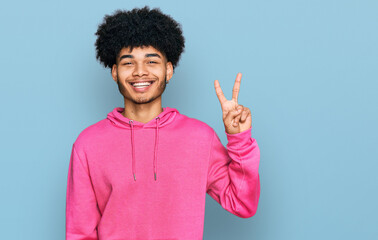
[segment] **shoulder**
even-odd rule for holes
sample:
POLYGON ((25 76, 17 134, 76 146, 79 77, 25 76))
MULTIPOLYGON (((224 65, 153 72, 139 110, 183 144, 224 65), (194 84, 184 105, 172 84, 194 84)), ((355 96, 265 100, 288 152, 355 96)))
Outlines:
POLYGON ((97 143, 103 136, 106 132, 108 125, 107 119, 103 119, 101 120, 84 128, 81 132, 80 131, 74 143, 75 148, 78 149, 83 149, 89 146, 93 145, 93 143, 97 143))
POLYGON ((186 128, 189 129, 195 133, 201 134, 203 135, 207 135, 211 137, 212 137, 215 131, 214 130, 210 125, 205 122, 200 120, 180 113, 179 116, 180 124, 186 128))

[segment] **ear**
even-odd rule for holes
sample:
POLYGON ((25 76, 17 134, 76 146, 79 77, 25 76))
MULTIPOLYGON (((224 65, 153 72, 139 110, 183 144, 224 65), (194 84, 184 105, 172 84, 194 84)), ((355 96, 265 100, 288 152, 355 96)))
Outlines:
POLYGON ((173 75, 173 66, 171 62, 167 62, 166 65, 166 78, 168 82, 172 77, 173 75))
POLYGON ((113 80, 116 82, 117 82, 117 65, 115 64, 113 64, 111 73, 112 75, 113 80))

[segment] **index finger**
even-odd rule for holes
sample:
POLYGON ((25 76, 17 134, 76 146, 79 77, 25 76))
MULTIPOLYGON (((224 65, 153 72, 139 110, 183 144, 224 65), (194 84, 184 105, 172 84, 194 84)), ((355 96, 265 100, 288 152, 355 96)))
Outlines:
POLYGON ((238 92, 239 94, 241 80, 242 74, 239 72, 236 77, 233 89, 232 99, 237 103, 238 101, 238 92))
POLYGON ((221 105, 226 101, 228 100, 225 97, 221 88, 218 80, 215 80, 214 83, 215 90, 219 100, 221 104, 221 105))

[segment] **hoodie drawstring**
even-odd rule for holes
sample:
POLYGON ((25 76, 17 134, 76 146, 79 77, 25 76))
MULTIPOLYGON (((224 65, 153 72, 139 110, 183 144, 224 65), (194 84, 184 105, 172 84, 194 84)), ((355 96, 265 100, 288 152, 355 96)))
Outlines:
POLYGON ((132 153, 132 169, 134 180, 135 181, 136 181, 135 166, 135 160, 133 159, 135 159, 134 155, 135 157, 134 142, 133 127, 133 120, 130 120, 129 122, 131 126, 131 137, 132 153))
MULTIPOLYGON (((159 127, 158 120, 160 120, 160 116, 155 118, 156 122, 156 128, 155 139, 154 158, 153 166, 154 170, 154 178, 156 182, 157 174, 157 157, 158 143, 159 127)), ((131 136, 132 154, 132 169, 134 180, 135 182, 136 180, 135 159, 134 137, 133 121, 134 120, 129 120, 129 122, 131 126, 131 136)))
POLYGON ((158 118, 160 121, 160 118, 158 117, 154 118, 156 119, 156 126, 155 143, 154 160, 154 176, 156 182, 157 168, 157 151, 158 143, 159 129, 158 118))

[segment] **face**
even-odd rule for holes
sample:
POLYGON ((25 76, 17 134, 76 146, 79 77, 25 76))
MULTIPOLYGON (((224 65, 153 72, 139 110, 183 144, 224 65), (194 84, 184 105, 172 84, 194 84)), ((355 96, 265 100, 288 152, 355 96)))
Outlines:
POLYGON ((114 64, 112 68, 112 74, 113 80, 117 82, 120 93, 124 96, 125 101, 130 101, 135 104, 143 104, 152 102, 156 99, 160 98, 165 89, 166 85, 165 80, 169 81, 173 74, 173 68, 171 62, 167 62, 166 57, 158 50, 150 46, 146 47, 134 47, 131 53, 128 48, 123 48, 117 58, 117 64, 114 64), (152 84, 149 85, 131 85, 136 82, 144 83, 148 82, 152 84))

